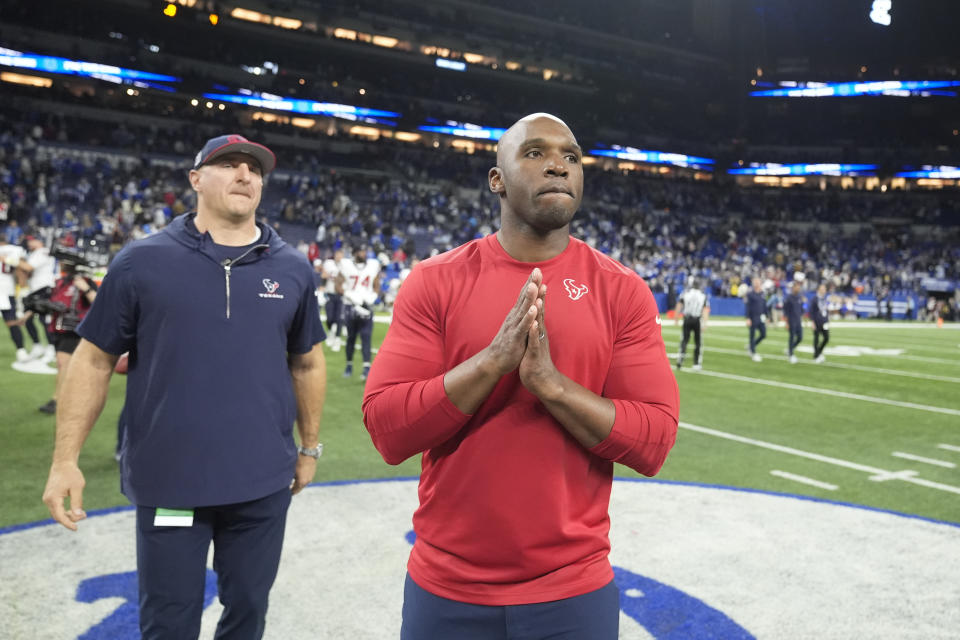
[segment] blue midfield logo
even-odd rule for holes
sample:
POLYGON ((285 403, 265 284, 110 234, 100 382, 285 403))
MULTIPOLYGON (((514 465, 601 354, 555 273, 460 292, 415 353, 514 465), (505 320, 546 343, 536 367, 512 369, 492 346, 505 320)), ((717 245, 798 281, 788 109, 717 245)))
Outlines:
MULTIPOLYGON (((623 613, 635 621, 657 640, 686 640, 692 638, 722 638, 726 640, 753 640, 754 636, 727 616, 698 599, 670 586, 620 567, 613 566, 615 581, 620 591, 620 607, 623 613)), ((126 601, 104 620, 78 637, 78 640, 132 640, 139 638, 137 574, 133 572, 105 575, 83 581, 77 589, 76 601, 88 603, 105 598, 121 597, 126 601)), ((212 603, 217 594, 216 574, 208 568, 204 596, 204 610, 212 603)), ((404 537, 412 545, 416 536, 411 529, 404 537)))
MULTIPOLYGON (((78 587, 75 599, 79 602, 91 603, 104 598, 123 598, 124 602, 112 613, 95 626, 79 636, 77 640, 132 640, 140 638, 138 607, 138 584, 136 571, 106 575, 84 580, 78 587)), ((212 603, 217 594, 216 573, 207 568, 204 596, 204 610, 212 603)))

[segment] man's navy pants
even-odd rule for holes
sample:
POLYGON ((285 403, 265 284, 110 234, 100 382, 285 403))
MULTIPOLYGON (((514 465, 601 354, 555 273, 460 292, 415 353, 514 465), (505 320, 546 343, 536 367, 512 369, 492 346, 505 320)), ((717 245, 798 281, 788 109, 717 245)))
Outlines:
POLYGON ((434 640, 445 639, 470 640, 617 640, 620 614, 619 591, 614 581, 599 589, 582 595, 556 601, 532 604, 501 606, 478 605, 455 601, 431 594, 415 583, 408 574, 405 581, 402 614, 401 640, 434 640))
POLYGON ((226 640, 260 639, 263 635, 269 592, 277 573, 291 493, 287 488, 254 501, 194 509, 193 525, 189 527, 154 526, 155 507, 137 506, 137 552, 141 633, 143 640, 187 640, 198 638, 203 610, 208 551, 211 541, 214 546, 213 566, 217 576, 218 595, 224 609, 214 638, 226 640))

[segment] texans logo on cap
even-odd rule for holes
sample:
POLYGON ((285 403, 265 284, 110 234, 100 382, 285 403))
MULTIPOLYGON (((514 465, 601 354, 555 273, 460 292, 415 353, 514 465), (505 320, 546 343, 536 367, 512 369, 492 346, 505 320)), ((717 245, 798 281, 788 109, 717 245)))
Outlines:
POLYGON ((241 135, 233 134, 228 134, 209 139, 194 159, 194 170, 213 161, 218 157, 228 153, 244 153, 254 158, 260 166, 262 173, 265 175, 274 169, 276 165, 276 158, 274 153, 267 147, 258 143, 250 141, 241 135))

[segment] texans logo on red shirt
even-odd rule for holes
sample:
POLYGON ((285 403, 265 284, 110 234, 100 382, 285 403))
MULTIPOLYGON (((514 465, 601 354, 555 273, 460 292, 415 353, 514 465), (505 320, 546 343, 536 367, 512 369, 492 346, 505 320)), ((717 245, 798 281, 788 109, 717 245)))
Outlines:
POLYGON ((275 293, 279 287, 279 283, 266 278, 262 280, 263 284, 268 293, 275 293))
POLYGON ((575 301, 584 296, 589 290, 586 284, 580 285, 576 284, 574 280, 569 278, 563 280, 564 286, 570 298, 575 301))

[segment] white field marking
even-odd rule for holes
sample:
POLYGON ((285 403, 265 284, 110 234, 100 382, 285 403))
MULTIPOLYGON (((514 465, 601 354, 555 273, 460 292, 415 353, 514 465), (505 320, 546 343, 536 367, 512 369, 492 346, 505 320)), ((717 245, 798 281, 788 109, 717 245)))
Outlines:
POLYGON ((950 451, 956 452, 960 452, 960 446, 953 445, 941 443, 937 445, 938 448, 950 451))
POLYGON ((805 458, 866 473, 881 480, 886 479, 895 479, 930 488, 953 493, 960 495, 960 487, 926 480, 915 476, 916 472, 893 472, 866 465, 809 452, 785 446, 754 439, 705 427, 695 425, 681 421, 679 427, 734 441, 805 458))
MULTIPOLYGON (((749 335, 744 326, 743 337, 726 335, 718 332, 704 335, 704 341, 713 340, 725 340, 731 342, 738 342, 745 345, 749 342, 749 335)), ((838 338, 831 337, 831 343, 841 340, 855 347, 875 347, 877 343, 859 336, 844 335, 838 338)), ((786 343, 787 335, 787 330, 783 328, 782 332, 767 332, 767 337, 762 344, 771 344, 771 338, 781 337, 783 342, 786 343)), ((937 353, 943 353, 943 346, 929 345, 917 345, 912 348, 916 351, 931 351, 937 353)), ((949 364, 960 364, 960 360, 948 360, 934 357, 933 362, 945 362, 949 364)), ((905 346, 902 341, 896 340, 897 348, 905 346)), ((925 356, 912 356, 917 359, 925 356)), ((900 359, 908 356, 900 355, 900 359)), ((888 338, 888 342, 894 340, 888 338)))
POLYGON ((880 482, 897 479, 901 479, 901 480, 917 476, 918 472, 911 470, 903 470, 901 471, 891 472, 883 474, 878 474, 867 478, 871 481, 880 482))
POLYGON ((695 372, 698 374, 745 382, 814 393, 899 407, 904 408, 920 410, 949 415, 960 416, 960 410, 908 402, 897 401, 865 395, 776 381, 705 370, 695 372))
POLYGON ((837 489, 837 485, 832 484, 820 481, 804 476, 794 474, 779 470, 771 470, 770 474, 775 476, 813 486, 833 491, 837 489))
MULTIPOLYGON (((890 359, 902 359, 937 364, 960 365, 960 360, 956 359, 949 359, 903 354, 895 356, 886 356, 868 355, 863 357, 882 357, 890 359)), ((741 337, 727 336, 713 333, 704 336, 703 341, 705 343, 710 341, 719 340, 731 342, 737 342, 743 345, 748 345, 748 337, 741 337)), ((943 353, 943 349, 934 347, 917 348, 919 349, 943 353)), ((769 332, 767 338, 762 344, 767 345, 771 344, 771 335, 769 332)), ((785 345, 786 333, 783 336, 785 345)), ((868 346, 866 345, 852 345, 855 346, 868 346)), ((765 358, 766 354, 761 353, 765 358)), ((745 347, 744 351, 748 351, 745 347)))
MULTIPOLYGON (((890 349, 899 352, 894 354, 883 353, 883 349, 878 349, 879 353, 869 353, 876 347, 877 343, 861 336, 853 336, 845 335, 835 339, 844 340, 844 345, 853 349, 859 348, 867 351, 863 355, 881 357, 894 355, 898 357, 903 356, 903 352, 943 354, 945 350, 942 345, 927 343, 921 344, 884 337, 885 345, 895 341, 896 346, 890 349)), ((831 336, 831 347, 834 340, 834 336, 831 336)), ((928 356, 914 356, 918 357, 930 357, 928 356)), ((954 360, 950 362, 958 362, 954 360)))
POLYGON ((960 360, 954 360, 911 355, 907 354, 901 354, 903 355, 896 356, 896 358, 914 361, 936 364, 960 365, 960 360))
MULTIPOLYGON (((829 360, 819 364, 815 363, 811 360, 799 360, 799 364, 814 365, 821 367, 828 367, 855 370, 873 373, 902 376, 914 378, 955 383, 960 383, 960 377, 942 376, 931 374, 874 367, 844 363, 833 362, 829 360)), ((733 355, 741 355, 749 357, 749 352, 745 350, 726 349, 711 347, 703 347, 704 351, 733 355)), ((788 356, 761 354, 763 359, 788 361, 788 356)))
POLYGON ((948 461, 939 460, 903 452, 895 451, 891 455, 895 457, 906 459, 951 469, 956 468, 956 464, 948 461))
MULTIPOLYGON (((896 321, 892 322, 883 322, 830 320, 830 328, 851 329, 903 330, 905 331, 926 330, 960 330, 960 323, 945 323, 942 327, 938 327, 933 323, 905 322, 896 321)), ((730 327, 746 327, 745 318, 723 319, 715 319, 711 316, 707 322, 707 326, 730 327)), ((664 326, 674 326, 673 319, 669 319, 663 315, 664 326)), ((783 328, 783 324, 774 325, 768 322, 768 329, 776 326, 783 328)))

